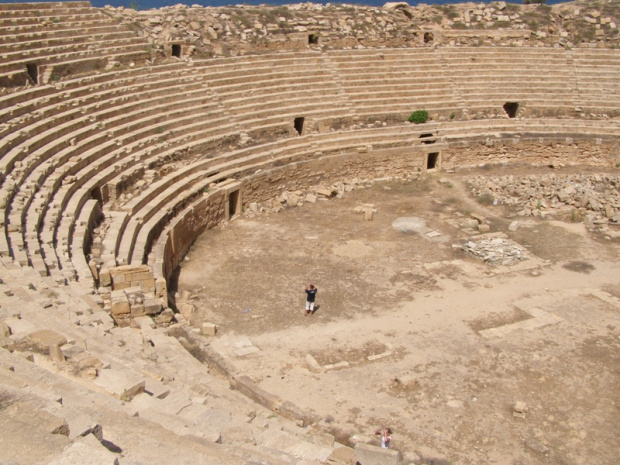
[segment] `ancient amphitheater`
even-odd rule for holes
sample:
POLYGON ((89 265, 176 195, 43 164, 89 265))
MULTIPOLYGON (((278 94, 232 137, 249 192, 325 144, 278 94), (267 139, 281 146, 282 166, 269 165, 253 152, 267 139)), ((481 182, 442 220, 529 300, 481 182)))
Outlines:
POLYGON ((279 7, 177 7, 148 11, 93 6, 88 2, 0 4, 0 195, 3 211, 0 244, 0 464, 481 464, 616 464, 619 447, 620 369, 620 49, 618 1, 604 0, 546 6, 497 3, 438 7, 389 4, 382 8, 304 4, 279 7), (319 286, 319 310, 303 317, 304 288, 311 279, 319 286), (393 427, 393 448, 381 449, 373 431, 382 426, 393 427), (428 112, 427 123, 410 124, 407 117, 419 109, 428 112))

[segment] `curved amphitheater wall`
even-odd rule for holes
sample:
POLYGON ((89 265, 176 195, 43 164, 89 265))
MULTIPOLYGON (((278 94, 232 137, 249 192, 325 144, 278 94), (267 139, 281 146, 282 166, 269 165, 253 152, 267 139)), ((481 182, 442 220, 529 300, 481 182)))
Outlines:
MULTIPOLYGON (((553 136, 532 136, 525 138, 509 136, 469 140, 465 138, 425 146, 415 145, 385 149, 373 150, 372 146, 359 148, 357 152, 351 152, 324 154, 318 151, 313 159, 292 159, 285 165, 256 170, 240 170, 235 176, 239 181, 228 187, 217 187, 180 213, 164 231, 155 247, 155 260, 154 274, 160 285, 168 288, 177 267, 200 234, 230 218, 231 192, 238 192, 240 196, 241 211, 252 202, 263 202, 274 198, 286 191, 292 191, 303 188, 330 184, 348 179, 370 179, 386 177, 415 178, 427 172, 427 155, 434 152, 439 154, 436 168, 451 170, 473 166, 496 164, 525 164, 558 167, 566 165, 578 165, 612 167, 619 156, 620 143, 612 138, 596 138, 592 141, 587 135, 577 135, 573 137, 553 136)), ((167 292, 162 291, 157 294, 163 298, 167 298, 167 292)))

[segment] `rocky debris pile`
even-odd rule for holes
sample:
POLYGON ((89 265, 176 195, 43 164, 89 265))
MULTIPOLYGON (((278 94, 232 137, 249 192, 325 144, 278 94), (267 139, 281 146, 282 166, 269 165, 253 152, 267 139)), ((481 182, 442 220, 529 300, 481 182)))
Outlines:
POLYGON ((523 249, 516 245, 505 239, 496 237, 497 238, 486 238, 475 241, 468 241, 462 246, 462 250, 475 258, 483 261, 493 266, 503 265, 504 266, 510 266, 515 264, 526 258, 523 254, 523 249))
MULTIPOLYGON (((358 189, 370 188, 376 181, 404 180, 409 181, 413 179, 408 178, 386 177, 388 178, 368 179, 360 179, 354 178, 336 182, 328 186, 323 185, 311 186, 292 191, 286 190, 276 197, 263 202, 251 202, 243 214, 252 217, 260 213, 280 213, 284 208, 297 207, 301 207, 305 203, 315 203, 318 201, 324 201, 334 197, 338 198, 342 198, 345 193, 358 189)), ((353 210, 357 213, 364 213, 364 217, 366 221, 372 220, 373 216, 377 211, 371 204, 365 204, 353 210)))
POLYGON ((605 174, 595 175, 566 175, 549 174, 540 176, 536 175, 520 176, 507 175, 499 177, 476 176, 468 181, 473 195, 481 199, 487 199, 495 203, 517 207, 519 216, 536 216, 563 215, 575 221, 587 218, 588 223, 595 224, 620 223, 620 177, 605 174))
POLYGON ((201 57, 239 55, 275 50, 298 50, 310 48, 329 49, 445 45, 561 46, 616 47, 620 45, 620 37, 618 33, 619 13, 616 8, 601 0, 563 3, 552 7, 537 5, 521 5, 502 1, 485 4, 468 3, 444 5, 431 5, 419 4, 414 7, 404 2, 386 3, 382 8, 343 4, 325 4, 303 3, 278 6, 261 6, 240 5, 221 7, 188 6, 181 4, 164 8, 139 11, 130 8, 106 6, 103 12, 129 26, 148 39, 161 52, 172 43, 184 44, 182 55, 188 57, 194 54, 201 57))

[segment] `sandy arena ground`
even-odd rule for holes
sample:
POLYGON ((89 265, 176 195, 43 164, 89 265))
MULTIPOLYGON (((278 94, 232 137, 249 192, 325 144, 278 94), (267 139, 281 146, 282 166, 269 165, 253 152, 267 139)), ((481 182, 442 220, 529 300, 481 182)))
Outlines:
POLYGON ((618 463, 620 440, 620 241, 586 231, 584 224, 518 217, 506 207, 480 205, 467 190, 466 179, 477 174, 498 175, 527 171, 507 167, 481 171, 430 175, 422 180, 385 182, 335 198, 271 214, 243 217, 208 232, 197 241, 179 273, 179 291, 190 290, 196 310, 191 323, 216 322, 219 330, 211 345, 263 388, 323 418, 323 422, 346 432, 370 437, 376 428, 389 425, 394 430, 393 447, 404 452, 415 451, 436 464, 567 464, 609 465, 618 463), (467 256, 458 247, 470 237, 452 223, 474 212, 488 217, 492 232, 501 231, 533 254, 519 266, 494 268, 467 256), (397 218, 423 218, 428 228, 442 234, 435 237, 391 226, 397 218), (318 287, 317 313, 304 317, 305 287, 310 281, 318 287), (352 210, 360 204, 373 204, 378 211, 371 222, 352 210), (517 400, 528 405, 523 417, 512 416, 517 400), (513 233, 507 226, 517 218, 521 226, 513 233))

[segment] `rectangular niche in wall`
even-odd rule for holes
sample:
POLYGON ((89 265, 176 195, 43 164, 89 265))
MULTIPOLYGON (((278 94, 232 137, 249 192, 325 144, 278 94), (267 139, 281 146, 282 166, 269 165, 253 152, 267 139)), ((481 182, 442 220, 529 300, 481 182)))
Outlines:
POLYGON ((171 51, 171 55, 174 57, 181 58, 182 50, 181 44, 172 44, 171 51))
POLYGON ((297 131, 299 135, 302 135, 305 118, 303 117, 296 117, 294 120, 294 127, 296 131, 297 131))
POLYGON ((28 75, 34 85, 38 84, 38 67, 36 63, 28 63, 27 65, 26 63, 26 68, 28 75))
POLYGON ((426 170, 432 170, 437 168, 439 164, 439 158, 440 154, 437 152, 433 152, 435 153, 429 153, 427 156, 426 170))
POLYGON ((241 190, 237 189, 230 192, 228 198, 228 219, 230 219, 241 213, 241 200, 240 191, 241 190))

